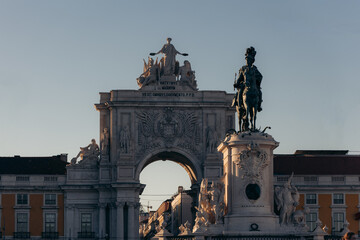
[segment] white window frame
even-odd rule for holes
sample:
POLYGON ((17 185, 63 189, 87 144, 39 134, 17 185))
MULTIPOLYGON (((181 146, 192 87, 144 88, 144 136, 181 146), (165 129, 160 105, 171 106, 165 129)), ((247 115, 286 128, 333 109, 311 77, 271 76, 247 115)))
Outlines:
MULTIPOLYGON (((336 211, 332 213, 332 231, 338 232, 345 226, 343 225, 346 219, 346 213, 343 211, 336 211), (335 228, 335 215, 337 215, 338 214, 342 214, 343 216, 342 226, 338 229, 335 228)), ((337 222, 339 222, 338 220, 337 222)))
POLYGON ((310 232, 311 231, 315 230, 316 226, 316 222, 318 218, 318 212, 313 211, 309 211, 311 212, 305 216, 306 223, 309 228, 310 232), (315 219, 316 220, 312 219, 310 220, 314 220, 314 221, 308 221, 310 216, 312 215, 310 214, 315 214, 315 219))
MULTIPOLYGON (((332 204, 335 205, 345 205, 345 194, 343 193, 333 193, 332 196, 332 204), (335 199, 335 195, 342 195, 343 196, 342 200, 343 198, 343 202, 341 203, 335 203, 335 199)), ((338 199, 339 198, 336 199, 337 201, 338 199)))
POLYGON ((44 203, 43 201, 44 206, 57 206, 58 204, 58 200, 57 202, 58 195, 55 193, 47 193, 45 194, 44 195, 44 203), (55 195, 55 204, 52 204, 46 203, 46 195, 55 195))
POLYGON ((16 206, 29 206, 30 204, 30 198, 29 194, 25 193, 17 193, 16 196, 16 206), (18 196, 20 195, 26 195, 27 197, 27 202, 26 204, 22 204, 20 203, 19 205, 18 200, 18 196))
POLYGON ((43 232, 46 232, 46 215, 49 214, 54 214, 55 216, 55 231, 53 232, 58 232, 58 215, 56 211, 44 211, 43 214, 43 232))
MULTIPOLYGON (((308 193, 306 194, 305 195, 305 205, 317 205, 318 203, 318 195, 315 193, 308 193), (309 203, 307 202, 308 198, 307 200, 307 196, 309 196, 310 195, 314 195, 315 197, 315 203, 309 203)), ((314 199, 310 199, 308 200, 313 200, 314 199)))
POLYGON ((82 215, 85 214, 89 214, 90 216, 90 231, 85 231, 88 232, 93 232, 94 228, 93 223, 94 225, 94 218, 93 220, 94 215, 93 212, 80 212, 80 232, 85 232, 83 231, 82 222, 83 224, 82 219, 82 215))
POLYGON ((25 211, 21 210, 23 211, 15 211, 15 232, 19 232, 18 229, 19 231, 18 226, 18 214, 27 214, 27 231, 24 232, 30 232, 29 229, 29 222, 30 216, 29 211, 25 211))

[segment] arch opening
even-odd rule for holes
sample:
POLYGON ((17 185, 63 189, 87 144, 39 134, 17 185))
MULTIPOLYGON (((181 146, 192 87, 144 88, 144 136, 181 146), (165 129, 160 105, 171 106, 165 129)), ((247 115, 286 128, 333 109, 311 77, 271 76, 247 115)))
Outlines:
POLYGON ((179 233, 179 226, 187 221, 193 224, 195 217, 195 210, 194 206, 197 206, 197 198, 199 187, 199 182, 202 178, 202 174, 200 166, 196 160, 185 154, 180 153, 180 152, 175 150, 171 151, 159 151, 143 159, 138 165, 136 173, 140 182, 147 183, 143 193, 139 196, 141 204, 140 219, 147 218, 146 223, 140 225, 139 231, 144 238, 153 236, 149 229, 153 229, 152 224, 161 224, 161 222, 166 221, 168 225, 168 230, 176 235, 179 233), (149 177, 140 179, 140 175, 143 176, 143 169, 148 176, 148 168, 151 172, 149 177), (162 165, 162 161, 168 162, 162 165), (157 176, 150 177, 155 173, 157 176), (155 167, 150 166, 154 163, 155 167))
POLYGON ((160 152, 151 156, 152 157, 148 158, 141 168, 140 173, 145 167, 154 162, 162 160, 162 161, 166 161, 166 160, 174 162, 180 165, 187 173, 188 174, 192 184, 196 184, 197 183, 199 179, 198 172, 196 168, 192 162, 185 156, 179 153, 174 151, 169 151, 171 152, 160 152))

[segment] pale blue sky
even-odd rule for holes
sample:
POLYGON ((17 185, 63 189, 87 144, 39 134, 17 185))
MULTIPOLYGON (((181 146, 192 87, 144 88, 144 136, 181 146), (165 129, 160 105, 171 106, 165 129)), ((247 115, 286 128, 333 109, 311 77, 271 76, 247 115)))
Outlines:
MULTIPOLYGON (((197 1, 94 1, 90 0, 76 1, 24 1, 0 1, 0 105, 2 113, 0 120, 0 156, 46 156, 69 152, 69 159, 75 156, 80 146, 87 145, 94 136, 98 141, 99 116, 92 104, 99 102, 98 93, 115 89, 137 89, 136 79, 142 71, 142 59, 147 57, 149 52, 158 51, 165 42, 166 37, 172 37, 174 46, 181 52, 190 53, 187 58, 195 69, 199 90, 222 90, 233 93, 234 74, 244 63, 244 52, 247 47, 253 46, 257 49, 256 64, 263 76, 263 111, 258 116, 258 126, 272 126, 270 132, 281 145, 274 153, 292 153, 297 149, 346 149, 359 154, 360 118, 360 81, 358 72, 360 68, 360 1, 354 1, 197 1)), ((150 187, 150 183, 143 172, 142 180, 150 187)), ((177 190, 172 187, 168 192, 172 193, 177 190)), ((186 175, 185 171, 180 169, 181 174, 186 175)), ((186 58, 179 57, 180 62, 186 58)))

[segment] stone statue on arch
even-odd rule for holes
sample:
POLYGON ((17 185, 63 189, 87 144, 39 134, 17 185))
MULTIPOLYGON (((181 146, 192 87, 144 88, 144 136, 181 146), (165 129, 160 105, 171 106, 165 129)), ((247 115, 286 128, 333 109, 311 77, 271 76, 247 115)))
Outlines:
MULTIPOLYGON (((154 56, 160 53, 164 54, 164 57, 160 60, 160 64, 161 72, 164 75, 172 75, 177 74, 176 63, 177 65, 176 56, 177 54, 185 56, 189 56, 188 55, 187 53, 181 53, 178 51, 176 49, 171 43, 172 39, 171 38, 167 38, 167 43, 163 45, 163 46, 158 52, 154 53, 150 53, 151 56, 154 56)), ((178 69, 178 64, 177 66, 178 69)))

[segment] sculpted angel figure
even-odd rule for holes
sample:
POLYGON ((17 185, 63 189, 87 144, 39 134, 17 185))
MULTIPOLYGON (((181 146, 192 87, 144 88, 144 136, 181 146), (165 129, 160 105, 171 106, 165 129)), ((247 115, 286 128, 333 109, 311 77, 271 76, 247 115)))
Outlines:
POLYGON ((189 55, 187 54, 178 52, 175 47, 171 44, 171 38, 167 38, 167 43, 163 45, 162 49, 161 49, 156 53, 150 53, 151 57, 160 53, 164 54, 163 61, 162 59, 164 66, 163 65, 164 75, 171 75, 175 73, 176 55, 179 54, 185 56, 189 55))
POLYGON ((276 201, 278 211, 280 211, 280 224, 283 225, 283 224, 287 225, 292 223, 292 216, 296 209, 296 207, 299 203, 299 196, 300 196, 296 187, 291 184, 291 182, 293 177, 293 173, 291 176, 286 183, 285 183, 283 187, 279 187, 279 186, 275 188, 275 203, 276 201))
POLYGON ((157 60, 156 60, 155 64, 153 59, 149 57, 148 62, 147 64, 143 58, 144 64, 144 68, 143 72, 137 80, 137 82, 140 88, 141 87, 147 85, 153 82, 156 83, 160 78, 159 63, 158 65, 157 60))

